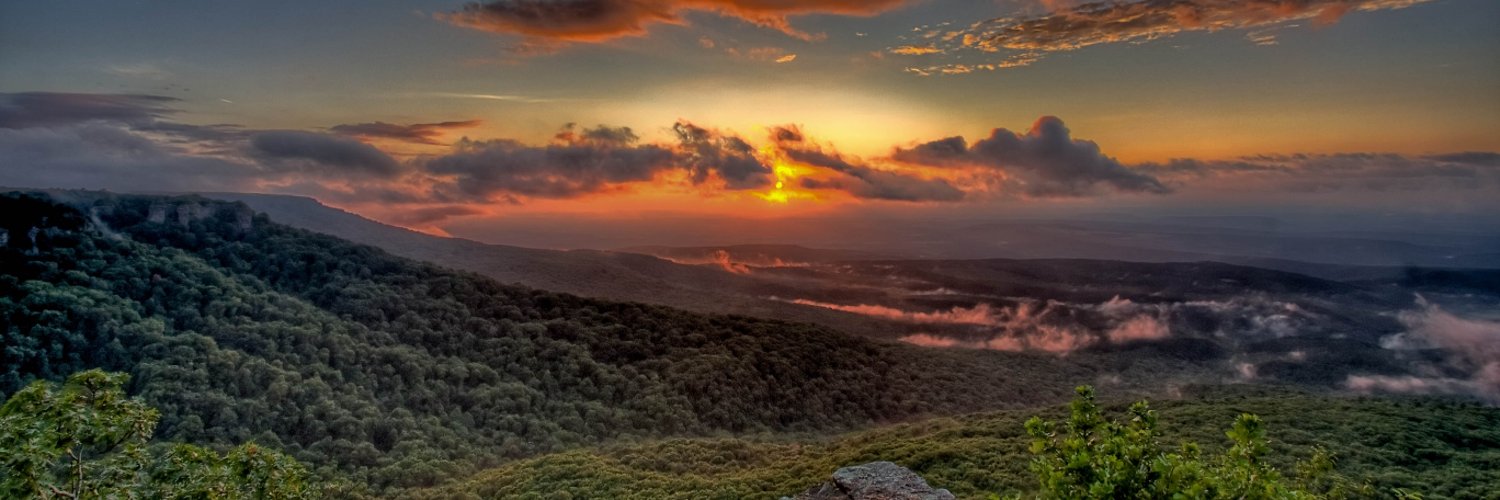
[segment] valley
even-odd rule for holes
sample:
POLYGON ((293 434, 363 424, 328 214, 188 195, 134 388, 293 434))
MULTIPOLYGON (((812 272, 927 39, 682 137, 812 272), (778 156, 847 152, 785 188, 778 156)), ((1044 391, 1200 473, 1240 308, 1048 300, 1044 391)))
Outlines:
MULTIPOLYGON (((1209 262, 1172 264, 1061 260, 894 261, 837 259, 795 265, 747 266, 737 274, 715 263, 685 265, 633 254, 507 249, 454 240, 444 244, 474 249, 459 272, 279 223, 245 205, 202 198, 74 193, 5 194, 3 313, 7 326, 2 392, 88 368, 124 371, 134 377, 130 390, 163 411, 158 436, 209 445, 254 441, 285 450, 323 475, 357 482, 380 496, 440 486, 518 459, 594 446, 718 436, 808 436, 1008 408, 1013 416, 1064 401, 1074 385, 1094 385, 1114 396, 1180 399, 1191 408, 1205 384, 1301 388, 1304 403, 1341 393, 1401 390, 1400 382, 1421 380, 1454 397, 1484 399, 1493 390, 1482 373, 1486 359, 1469 357, 1436 339, 1407 338, 1399 349, 1388 340, 1424 324, 1417 314, 1450 315, 1410 291, 1209 262), (622 291, 657 267, 723 284, 721 293, 824 314, 805 324, 728 309, 699 314, 657 305, 674 296, 643 293, 633 303, 594 299, 499 283, 488 274, 533 272, 548 259, 562 259, 570 273, 548 275, 622 291), (590 259, 631 273, 597 273, 573 259, 590 259), (837 329, 860 323, 879 327, 853 336, 837 329), (475 275, 480 262, 506 264, 475 275)), ((1000 483, 954 480, 959 492, 1021 487, 1014 475, 1000 483)), ((774 483, 789 486, 827 471, 801 468, 774 483)), ((409 246, 431 237, 370 225, 383 234, 405 234, 409 246)), ((789 445, 744 443, 757 455, 789 445)), ((1450 282, 1448 292, 1474 294, 1477 287, 1450 282)), ((560 457, 506 467, 543 467, 560 457)), ((682 483, 659 492, 695 491, 682 483)), ((702 481, 738 481, 725 475, 702 481)))

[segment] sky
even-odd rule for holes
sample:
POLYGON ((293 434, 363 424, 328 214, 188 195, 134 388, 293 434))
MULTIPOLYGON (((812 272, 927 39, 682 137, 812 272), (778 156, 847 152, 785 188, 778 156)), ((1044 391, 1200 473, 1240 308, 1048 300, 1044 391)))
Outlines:
POLYGON ((51 0, 0 3, 0 186, 128 191, 239 191, 305 195, 382 221, 429 232, 504 243, 514 231, 567 233, 568 246, 596 227, 700 230, 727 219, 767 227, 794 221, 802 232, 853 220, 960 219, 1109 211, 1210 214, 1277 212, 1500 214, 1500 20, 1500 2, 1477 0, 502 0, 352 1, 51 0))

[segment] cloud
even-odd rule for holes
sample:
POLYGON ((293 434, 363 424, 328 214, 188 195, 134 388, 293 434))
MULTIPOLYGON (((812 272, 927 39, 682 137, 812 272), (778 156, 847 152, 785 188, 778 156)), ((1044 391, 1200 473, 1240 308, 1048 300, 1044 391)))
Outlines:
POLYGON ((1034 53, 1028 53, 1014 54, 998 62, 967 64, 958 64, 954 63, 934 65, 925 67, 907 67, 903 71, 921 76, 968 74, 981 70, 988 71, 1028 66, 1040 60, 1042 55, 1034 53))
POLYGON ((700 188, 704 193, 767 190, 755 194, 772 201, 843 194, 859 199, 917 203, 983 200, 988 193, 1026 197, 1094 196, 1117 192, 1163 193, 1171 189, 1199 194, 1247 193, 1251 196, 1347 191, 1356 203, 1367 192, 1410 192, 1418 196, 1485 197, 1500 189, 1500 152, 1471 151, 1413 156, 1385 153, 1290 154, 1257 155, 1225 160, 1182 159, 1126 166, 1105 155, 1095 143, 1073 138, 1060 119, 1043 117, 1025 135, 1000 129, 975 144, 957 136, 894 150, 891 156, 862 159, 842 154, 830 144, 817 143, 796 126, 773 127, 759 149, 738 135, 683 121, 669 127, 675 140, 646 145, 626 127, 563 128, 551 142, 538 145, 504 139, 463 141, 446 152, 402 161, 359 139, 380 139, 437 145, 443 132, 476 125, 478 120, 399 124, 368 122, 337 125, 327 131, 257 130, 230 124, 197 125, 173 121, 177 99, 154 95, 23 92, 0 95, 1 155, 13 167, 3 175, 6 184, 45 187, 81 187, 142 190, 250 190, 307 194, 347 203, 393 203, 411 207, 444 206, 473 201, 523 203, 529 198, 555 199, 626 190, 633 184, 650 182, 700 188))
POLYGON ((888 306, 868 304, 846 305, 801 299, 791 300, 792 303, 835 310, 911 324, 939 326, 943 325, 977 327, 983 334, 958 336, 925 333, 906 336, 901 341, 927 346, 1013 351, 1033 350, 1064 354, 1080 348, 1105 344, 1123 344, 1166 339, 1172 336, 1169 326, 1159 317, 1160 311, 1139 312, 1145 308, 1117 299, 1108 303, 1082 308, 1098 310, 1108 316, 1107 326, 1097 332, 1076 322, 1074 306, 1057 302, 1024 301, 1014 307, 999 307, 984 303, 968 307, 957 306, 950 309, 928 312, 904 310, 888 306))
POLYGON ((401 164, 385 153, 369 145, 350 138, 313 132, 290 130, 275 130, 253 133, 248 141, 252 154, 281 169, 299 170, 304 172, 335 175, 349 174, 382 178, 392 178, 404 172, 401 164))
POLYGON ((1145 42, 1170 37, 1184 32, 1250 30, 1246 37, 1258 46, 1275 44, 1275 37, 1267 28, 1283 27, 1287 23, 1306 20, 1323 25, 1334 23, 1350 12, 1401 9, 1432 0, 1150 0, 1128 1, 1106 0, 1085 3, 1073 2, 1047 2, 1049 10, 1043 14, 1029 17, 1007 17, 978 22, 959 30, 938 29, 929 31, 925 36, 941 41, 940 49, 950 53, 961 50, 995 53, 1007 52, 1034 54, 1036 58, 1043 54, 1076 50, 1096 45, 1145 42))
POLYGON ((810 306, 899 321, 922 324, 942 324, 965 325, 1000 326, 1005 322, 1001 318, 1002 312, 987 304, 979 304, 973 307, 955 307, 948 311, 922 312, 907 311, 886 306, 866 304, 854 305, 842 305, 795 298, 791 303, 810 306))
POLYGON ((466 120, 432 123, 423 123, 404 125, 376 122, 352 124, 342 124, 331 127, 330 131, 339 134, 368 139, 390 139, 419 144, 436 145, 443 144, 438 139, 449 130, 475 127, 482 124, 482 120, 466 120))
MULTIPOLYGON (((1357 382, 1370 384, 1368 388, 1404 392, 1466 392, 1476 394, 1490 401, 1500 403, 1500 322, 1462 318, 1420 299, 1423 310, 1403 312, 1399 317, 1409 331, 1383 340, 1382 345, 1397 350, 1431 348, 1441 349, 1449 354, 1448 362, 1461 371, 1470 374, 1469 380, 1456 381, 1448 378, 1434 380, 1366 380, 1357 382)), ((1351 388, 1358 383, 1351 378, 1351 388)))
POLYGON ((1473 394, 1479 389, 1473 381, 1443 377, 1396 376, 1370 375, 1349 375, 1345 381, 1345 387, 1353 391, 1365 393, 1372 392, 1404 393, 1411 394, 1473 394))
POLYGON ((1304 154, 1274 154, 1247 156, 1230 160, 1175 159, 1164 163, 1145 163, 1133 166, 1138 171, 1152 175, 1171 185, 1192 186, 1196 189, 1247 190, 1306 193, 1324 193, 1344 191, 1385 192, 1434 190, 1463 191, 1500 188, 1500 153, 1484 152, 1466 152, 1415 157, 1392 153, 1363 153, 1304 154))
POLYGON ((896 172, 877 170, 865 167, 851 166, 849 170, 842 170, 847 176, 828 179, 804 178, 801 182, 802 187, 809 189, 840 190, 862 199, 914 202, 934 201, 943 202, 957 201, 964 198, 965 193, 943 179, 925 179, 896 172))
POLYGON ((468 93, 444 92, 429 92, 425 93, 403 94, 414 96, 436 97, 481 100, 525 103, 530 104, 556 102, 558 99, 536 97, 520 95, 502 94, 468 93))
POLYGON ((135 94, 96 94, 40 92, 24 92, 20 93, 0 93, 0 128, 21 128, 66 125, 95 120, 135 124, 144 124, 177 112, 170 106, 179 100, 163 96, 135 94))
POLYGON ((877 169, 844 157, 836 152, 824 151, 821 146, 809 142, 798 128, 789 126, 773 128, 771 135, 779 150, 787 159, 803 164, 830 170, 841 175, 830 178, 819 178, 809 177, 801 179, 801 186, 808 189, 829 189, 845 191, 859 198, 881 200, 917 202, 928 201, 957 201, 964 198, 966 193, 945 180, 924 178, 898 171, 877 169))
POLYGON ((865 16, 877 14, 905 4, 908 0, 814 0, 798 1, 776 0, 492 0, 465 4, 459 11, 439 14, 436 18, 459 26, 495 33, 524 36, 528 39, 554 42, 600 42, 624 37, 646 35, 649 26, 656 24, 688 24, 683 14, 689 11, 711 12, 782 32, 793 37, 807 40, 822 39, 822 35, 803 32, 793 27, 788 18, 792 16, 815 14, 831 14, 865 16))
POLYGON ((689 170, 693 183, 702 184, 715 174, 724 181, 729 189, 754 189, 768 186, 774 182, 774 170, 756 157, 754 148, 740 137, 728 135, 680 120, 672 129, 679 139, 680 162, 689 170))
POLYGON ((553 143, 541 146, 530 146, 512 140, 460 141, 449 154, 425 160, 422 171, 447 180, 439 185, 440 196, 453 199, 474 200, 521 197, 552 198, 570 198, 618 189, 628 184, 652 181, 664 173, 683 172, 692 185, 716 184, 727 190, 758 189, 774 183, 773 170, 754 154, 756 150, 740 137, 681 121, 671 128, 679 141, 675 144, 641 144, 637 135, 628 127, 601 126, 580 129, 570 124, 555 135, 553 143))
POLYGON ((1020 134, 1004 129, 995 129, 989 137, 970 146, 962 137, 952 137, 919 145, 909 149, 898 149, 893 155, 894 159, 911 164, 941 167, 977 167, 997 170, 1005 173, 1008 187, 1034 197, 1077 197, 1098 194, 1101 187, 1120 192, 1153 193, 1161 195, 1171 190, 1151 175, 1134 170, 1103 154, 1098 145, 1091 141, 1073 139, 1062 120, 1047 115, 1037 120, 1026 134, 1020 134))
POLYGON ((546 198, 569 198, 608 190, 620 184, 649 181, 659 173, 674 168, 675 156, 672 150, 658 145, 638 145, 636 135, 628 127, 614 128, 602 126, 596 128, 579 130, 570 126, 558 134, 554 143, 543 146, 528 146, 512 140, 460 141, 451 153, 430 160, 422 167, 427 173, 451 179, 442 189, 444 195, 455 199, 486 201, 505 195, 546 198))
POLYGON ((465 205, 439 205, 435 206, 424 207, 401 211, 393 215, 391 221, 397 224, 408 226, 425 226, 452 218, 466 216, 483 214, 484 212, 476 207, 465 205))
POLYGON ((939 54, 944 52, 944 50, 931 45, 905 45, 889 49, 889 53, 900 55, 922 55, 939 54))
POLYGON ((1491 167, 1500 167, 1500 153, 1494 152, 1482 152, 1473 151, 1469 152, 1463 152, 1433 155, 1423 157, 1424 159, 1441 162, 1480 166, 1491 167))
POLYGON ((792 62, 797 58, 796 54, 788 54, 786 50, 779 47, 754 47, 746 49, 742 49, 734 47, 729 47, 724 49, 725 53, 733 57, 746 59, 756 61, 762 61, 778 63, 792 62))
POLYGON ((1144 315, 1138 315, 1122 322, 1106 333, 1107 338, 1113 343, 1125 343, 1137 341, 1158 340, 1170 337, 1170 329, 1164 322, 1154 316, 1144 315))
POLYGON ((187 191, 191 190, 218 191, 247 189, 265 171, 252 162, 223 157, 185 154, 152 138, 115 125, 98 122, 17 129, 0 128, 0 157, 5 159, 6 168, 0 168, 0 185, 19 187, 105 189, 127 191, 187 191))
POLYGON ((176 99, 164 96, 120 94, 67 94, 33 92, 6 95, 3 119, 7 127, 0 127, 0 156, 15 167, 0 174, 0 183, 13 186, 104 189, 134 191, 258 191, 323 179, 341 183, 345 189, 358 189, 370 181, 392 181, 404 171, 400 163, 379 150, 349 138, 311 132, 249 130, 233 125, 196 125, 167 121, 176 99))
POLYGON ((171 79, 176 75, 158 65, 151 63, 135 63, 133 64, 115 64, 109 65, 104 68, 105 72, 121 77, 148 80, 154 80, 158 81, 171 79))

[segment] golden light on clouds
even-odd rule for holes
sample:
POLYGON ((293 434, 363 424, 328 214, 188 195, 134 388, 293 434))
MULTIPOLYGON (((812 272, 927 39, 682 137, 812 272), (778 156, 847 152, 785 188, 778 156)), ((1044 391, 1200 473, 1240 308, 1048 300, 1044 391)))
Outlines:
MULTIPOLYGON (((684 82, 665 89, 634 98, 602 103, 592 111, 600 117, 599 122, 640 124, 671 123, 681 119, 708 124, 727 131, 739 132, 749 139, 759 139, 767 126, 788 123, 788 117, 794 117, 795 123, 817 133, 819 138, 838 145, 842 151, 868 156, 886 154, 891 145, 907 143, 916 138, 952 135, 951 118, 903 96, 836 86, 795 83, 750 87, 718 82, 684 82)), ((662 140, 667 137, 663 129, 640 128, 639 132, 645 140, 662 140)))
POLYGON ((798 188, 800 179, 818 173, 815 168, 790 161, 777 151, 774 146, 768 145, 761 149, 762 156, 770 160, 772 164, 776 181, 773 188, 768 191, 754 193, 754 196, 768 202, 784 205, 790 204, 794 200, 802 200, 817 201, 821 199, 817 193, 812 191, 798 188))

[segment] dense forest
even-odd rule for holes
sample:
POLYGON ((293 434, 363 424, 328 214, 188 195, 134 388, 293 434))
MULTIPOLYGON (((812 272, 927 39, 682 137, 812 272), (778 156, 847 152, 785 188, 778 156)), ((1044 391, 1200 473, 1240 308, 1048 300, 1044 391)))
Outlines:
POLYGON ((1068 358, 1012 353, 943 351, 870 341, 805 324, 693 313, 639 304, 600 301, 500 284, 491 279, 392 256, 376 249, 276 224, 241 205, 200 199, 77 193, 61 202, 41 195, 14 194, 0 197, 0 325, 4 348, 0 356, 0 393, 10 394, 36 379, 60 380, 74 372, 97 368, 131 374, 130 391, 161 411, 158 438, 229 446, 250 440, 285 451, 325 473, 368 485, 375 491, 437 484, 505 461, 599 442, 675 436, 838 430, 921 416, 1062 401, 1071 386, 1109 376, 1160 383, 1197 373, 1193 362, 1149 353, 1127 361, 1104 362, 1082 355, 1068 358))

